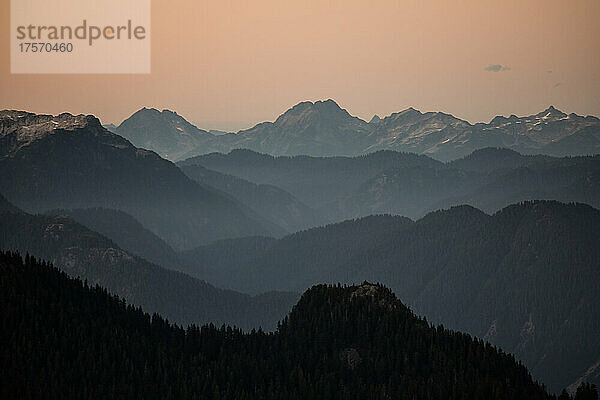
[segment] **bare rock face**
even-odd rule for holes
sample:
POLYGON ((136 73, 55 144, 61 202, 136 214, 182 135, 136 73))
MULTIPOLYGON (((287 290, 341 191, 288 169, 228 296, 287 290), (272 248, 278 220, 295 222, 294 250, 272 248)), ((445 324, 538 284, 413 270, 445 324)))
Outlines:
POLYGON ((21 149, 37 141, 53 135, 69 133, 85 134, 101 138, 103 143, 122 148, 133 147, 130 143, 118 136, 111 134, 102 127, 100 121, 92 115, 73 115, 66 112, 55 116, 29 113, 23 111, 5 110, 0 112, 0 157, 15 155, 21 149))
POLYGON ((351 295, 351 299, 355 298, 356 297, 362 297, 367 296, 374 297, 378 294, 380 293, 383 288, 379 287, 376 285, 368 283, 364 283, 358 287, 351 295))
POLYGON ((391 310, 397 307, 397 300, 391 291, 385 287, 381 285, 364 282, 356 290, 352 292, 350 299, 351 301, 355 299, 367 297, 371 298, 378 306, 391 310))

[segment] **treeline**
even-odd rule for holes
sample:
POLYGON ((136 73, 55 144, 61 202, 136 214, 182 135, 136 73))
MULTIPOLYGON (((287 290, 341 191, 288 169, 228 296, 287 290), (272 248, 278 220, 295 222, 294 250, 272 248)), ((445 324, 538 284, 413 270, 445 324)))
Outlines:
MULTIPOLYGON (((155 314, 151 316, 102 289, 68 277, 48 263, 14 253, 0 253, 0 331, 2 347, 0 356, 0 398, 127 398, 166 399, 195 398, 218 399, 383 399, 387 398, 402 399, 555 399, 531 379, 527 370, 510 356, 483 342, 466 335, 431 326, 425 320, 417 318, 383 286, 366 284, 359 286, 315 286, 304 294, 289 316, 280 323, 275 333, 256 331, 246 333, 231 327, 213 325, 180 327, 155 314)), ((576 400, 598 398, 595 386, 583 386, 575 396, 576 400)), ((565 392, 558 399, 571 399, 565 392)))

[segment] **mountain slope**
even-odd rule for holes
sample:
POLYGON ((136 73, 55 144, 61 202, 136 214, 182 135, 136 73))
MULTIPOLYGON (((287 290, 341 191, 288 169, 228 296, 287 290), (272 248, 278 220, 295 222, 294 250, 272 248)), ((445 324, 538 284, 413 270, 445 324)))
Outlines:
POLYGON ((493 212, 511 203, 524 200, 547 199, 558 200, 564 202, 583 202, 600 209, 600 156, 588 157, 567 157, 558 159, 544 156, 524 156, 521 165, 511 169, 500 168, 484 175, 479 184, 470 191, 448 200, 454 202, 471 204, 488 212, 493 212))
POLYGON ((190 159, 177 164, 184 169, 194 165, 237 176, 249 181, 276 186, 285 190, 332 222, 369 215, 391 213, 417 219, 434 210, 460 204, 469 204, 488 212, 494 212, 514 202, 538 199, 584 202, 600 208, 600 156, 554 158, 556 157, 523 155, 507 149, 487 148, 473 152, 467 157, 444 164, 425 156, 383 151, 353 158, 339 157, 326 158, 308 157, 274 157, 238 149, 226 155, 215 153, 190 159))
POLYGON ((276 119, 273 123, 267 122, 259 124, 250 129, 238 132, 232 149, 237 148, 244 148, 276 155, 310 155, 317 156, 354 155, 359 154, 367 143, 366 135, 369 129, 368 123, 356 117, 351 116, 347 111, 341 108, 332 99, 324 101, 308 102, 300 103, 288 110, 276 119))
MULTIPOLYGON (((384 216, 346 222, 295 234, 273 242, 244 261, 239 259, 218 269, 228 271, 230 288, 255 292, 275 289, 300 291, 317 282, 361 282, 365 280, 381 282, 389 286, 409 305, 432 320, 489 340, 523 360, 533 373, 553 390, 558 390, 571 384, 600 358, 600 341, 595 333, 600 330, 600 300, 596 285, 600 278, 600 212, 586 205, 539 201, 511 206, 491 216, 467 205, 432 213, 415 222, 384 216)), ((192 257, 193 252, 186 253, 188 262, 201 267, 205 248, 192 257)))
POLYGON ((100 208, 92 208, 88 209, 58 210, 48 211, 48 215, 58 216, 60 215, 67 216, 85 227, 106 237, 114 242, 125 251, 138 256, 158 265, 172 269, 178 269, 180 262, 178 254, 164 241, 142 226, 137 220, 122 211, 100 208))
POLYGON ((356 287, 334 287, 318 286, 305 293, 275 334, 267 335, 260 331, 247 334, 224 327, 220 330, 212 326, 183 329, 170 324, 157 315, 151 317, 140 310, 127 307, 100 288, 90 288, 61 274, 50 266, 9 254, 0 254, 0 304, 3 344, 12 356, 0 358, 3 371, 0 392, 4 398, 50 396, 57 394, 70 398, 106 397, 133 398, 329 398, 340 399, 377 398, 432 398, 547 399, 551 398, 512 357, 466 335, 432 327, 414 315, 383 287, 367 284, 356 287))
POLYGON ((541 153, 559 156, 578 155, 594 155, 600 153, 600 130, 597 125, 593 123, 587 126, 570 135, 559 138, 545 145, 540 151, 541 153))
POLYGON ((426 156, 419 156, 414 154, 383 151, 356 157, 319 157, 297 156, 291 157, 283 156, 275 157, 246 150, 235 150, 227 154, 214 153, 189 159, 179 163, 180 167, 199 165, 218 172, 236 176, 252 182, 276 186, 290 193, 307 205, 316 209, 326 208, 330 203, 354 194, 363 182, 386 170, 403 167, 420 167, 441 168, 445 165, 426 156))
POLYGON ((277 235, 284 231, 261 219, 250 210, 219 192, 202 186, 190 180, 173 164, 148 151, 134 147, 130 142, 104 129, 94 116, 62 114, 58 116, 40 115, 15 111, 1 111, 0 116, 0 190, 13 204, 27 211, 100 207, 122 210, 130 214, 150 230, 177 248, 192 247, 218 239, 251 235, 277 235))
POLYGON ((214 137, 211 133, 200 129, 190 123, 173 111, 167 110, 159 111, 155 109, 143 108, 132 115, 112 131, 131 141, 135 146, 155 151, 161 156, 169 160, 176 160, 190 149, 200 146, 205 146, 212 141, 214 137))
POLYGON ((498 148, 489 147, 477 150, 462 158, 451 161, 447 165, 460 170, 472 172, 477 172, 485 174, 522 167, 545 161, 551 161, 555 158, 542 155, 524 155, 512 150, 504 148, 498 148))
POLYGON ((295 233, 279 240, 260 238, 244 238, 217 242, 181 253, 185 263, 185 271, 191 275, 214 283, 219 286, 251 293, 263 292, 262 288, 293 287, 305 289, 320 281, 332 282, 339 278, 332 275, 332 267, 344 264, 368 249, 383 241, 393 232, 412 221, 403 217, 379 216, 371 216, 366 218, 334 224, 295 233))
POLYGON ((19 212, 20 210, 13 205, 4 197, 0 193, 0 212, 19 212))
POLYGON ((16 250, 49 260, 71 276, 87 280, 91 284, 99 284, 137 306, 141 306, 149 312, 157 312, 179 324, 226 323, 245 328, 262 326, 269 329, 274 328, 275 322, 285 314, 296 300, 298 295, 291 293, 272 293, 253 297, 237 292, 218 289, 205 282, 181 273, 165 269, 124 251, 113 242, 64 216, 31 215, 22 213, 1 213, 0 218, 0 249, 16 250))
POLYGON ((190 178, 204 186, 213 187, 232 196, 236 200, 246 205, 263 218, 270 220, 288 232, 294 232, 304 228, 320 225, 325 219, 318 213, 301 202, 289 193, 273 185, 256 184, 237 177, 210 170, 199 165, 181 166, 182 171, 190 178))

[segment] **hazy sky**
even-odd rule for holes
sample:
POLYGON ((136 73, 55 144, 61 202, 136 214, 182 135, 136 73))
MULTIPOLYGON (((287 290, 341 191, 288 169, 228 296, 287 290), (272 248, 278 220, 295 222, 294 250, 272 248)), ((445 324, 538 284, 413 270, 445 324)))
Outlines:
POLYGON ((152 0, 152 73, 148 75, 11 75, 9 55, 10 0, 0 0, 1 57, 0 72, 0 108, 14 108, 46 113, 94 113, 104 122, 119 122, 142 106, 172 109, 203 128, 241 129, 265 120, 271 120, 299 101, 332 98, 352 114, 368 120, 376 113, 381 116, 413 106, 423 111, 440 110, 473 122, 488 121, 496 114, 528 114, 540 111, 551 104, 567 112, 600 115, 600 0, 544 1, 494 1, 480 0, 458 1, 353 1, 300 1, 152 0))

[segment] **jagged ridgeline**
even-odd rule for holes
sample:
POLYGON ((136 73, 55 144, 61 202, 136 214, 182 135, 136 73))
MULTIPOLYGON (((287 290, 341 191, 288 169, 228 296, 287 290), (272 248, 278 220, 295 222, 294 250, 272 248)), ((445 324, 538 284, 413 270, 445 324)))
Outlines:
POLYGON ((359 286, 315 286, 306 292, 275 333, 253 332, 246 334, 232 328, 211 326, 182 328, 173 325, 156 314, 152 317, 111 295, 105 290, 71 278, 44 262, 12 253, 0 253, 0 333, 2 337, 0 396, 4 398, 172 398, 357 399, 375 398, 414 399, 552 399, 511 356, 467 335, 429 326, 426 320, 418 318, 385 287, 366 283, 359 286))
POLYGON ((537 114, 519 117, 513 115, 509 117, 497 116, 488 123, 472 123, 443 112, 422 112, 411 108, 380 118, 374 118, 367 122, 350 114, 332 99, 314 102, 304 101, 290 108, 272 122, 262 122, 251 128, 234 133, 214 135, 196 127, 174 112, 143 108, 124 121, 119 127, 113 128, 115 132, 129 140, 137 146, 153 150, 169 160, 183 160, 193 156, 242 148, 273 155, 351 156, 382 150, 408 151, 412 153, 427 154, 441 161, 453 160, 467 155, 477 149, 488 147, 505 147, 529 154, 576 155, 597 154, 600 150, 600 120, 593 116, 581 116, 573 113, 567 114, 551 106, 537 114))

